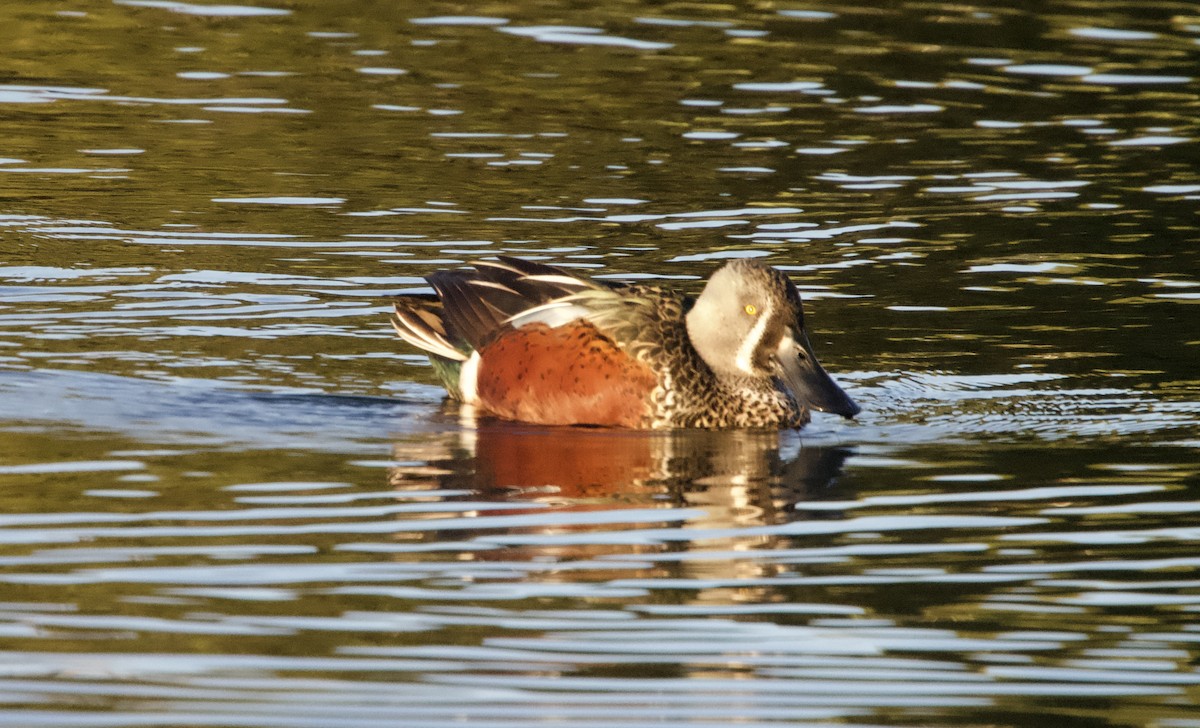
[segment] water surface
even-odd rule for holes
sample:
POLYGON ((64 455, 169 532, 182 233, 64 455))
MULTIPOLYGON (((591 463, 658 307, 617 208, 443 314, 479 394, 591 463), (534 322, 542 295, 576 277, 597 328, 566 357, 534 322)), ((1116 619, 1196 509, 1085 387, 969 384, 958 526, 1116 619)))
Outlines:
POLYGON ((477 726, 822 725, 1196 725, 1200 403, 1194 306, 1200 301, 1195 63, 1200 17, 1175 2, 1119 6, 1067 0, 1002 8, 908 2, 766 6, 493 4, 468 10, 443 3, 293 2, 256 5, 85 0, 0 8, 0 41, 9 52, 0 85, 0 695, 0 723, 24 726, 477 726), (820 416, 802 432, 652 433, 533 427, 466 418, 444 400, 425 358, 398 343, 386 322, 388 296, 426 290, 423 274, 499 254, 527 256, 605 280, 651 280, 693 291, 722 259, 753 256, 787 271, 801 289, 817 351, 865 411, 854 423, 820 416))

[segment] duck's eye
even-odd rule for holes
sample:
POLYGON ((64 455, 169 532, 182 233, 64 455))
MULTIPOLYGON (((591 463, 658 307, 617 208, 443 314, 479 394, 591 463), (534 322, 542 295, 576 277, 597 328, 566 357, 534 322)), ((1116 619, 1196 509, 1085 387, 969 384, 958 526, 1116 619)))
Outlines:
POLYGON ((755 305, 751 304, 747 304, 744 306, 744 310, 747 315, 754 316, 758 313, 758 309, 755 305))

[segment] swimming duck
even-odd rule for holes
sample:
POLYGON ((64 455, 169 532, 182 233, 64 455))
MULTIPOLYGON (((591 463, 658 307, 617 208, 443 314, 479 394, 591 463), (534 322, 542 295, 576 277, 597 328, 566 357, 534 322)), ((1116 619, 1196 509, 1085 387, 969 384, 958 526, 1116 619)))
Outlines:
POLYGON ((712 275, 696 298, 654 286, 592 281, 544 264, 505 256, 473 263, 473 270, 437 271, 426 278, 437 294, 398 297, 391 323, 402 339, 426 352, 451 396, 499 418, 538 424, 609 426, 642 429, 693 428, 798 428, 809 421, 811 409, 852 417, 861 410, 819 364, 805 330, 801 300, 795 285, 780 271, 748 259, 730 261, 712 275))

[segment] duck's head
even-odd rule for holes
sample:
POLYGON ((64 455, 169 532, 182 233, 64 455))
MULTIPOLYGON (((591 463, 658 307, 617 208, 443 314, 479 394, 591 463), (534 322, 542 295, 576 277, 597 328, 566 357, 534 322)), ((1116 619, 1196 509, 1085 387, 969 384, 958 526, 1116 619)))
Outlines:
POLYGON ((851 418, 861 409, 833 380, 819 363, 806 333, 800 296, 794 285, 782 272, 750 260, 734 260, 715 272, 687 315, 688 334, 697 351, 717 376, 767 379, 776 378, 784 382, 801 406, 851 418))

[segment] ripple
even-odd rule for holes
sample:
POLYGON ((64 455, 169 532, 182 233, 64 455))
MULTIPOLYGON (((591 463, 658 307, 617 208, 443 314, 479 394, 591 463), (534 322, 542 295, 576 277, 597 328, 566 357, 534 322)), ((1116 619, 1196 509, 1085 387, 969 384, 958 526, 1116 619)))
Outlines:
POLYGON ((674 47, 672 43, 648 41, 604 34, 602 30, 596 28, 572 26, 551 26, 504 26, 496 28, 501 32, 530 38, 544 43, 622 47, 639 50, 664 50, 674 47))
POLYGON ((778 10, 778 14, 784 17, 795 19, 808 20, 828 20, 838 17, 837 13, 826 11, 804 10, 778 10))
POLYGON ((153 268, 143 267, 96 268, 65 268, 49 266, 9 266, 0 268, 0 278, 19 281, 37 281, 76 280, 82 278, 93 278, 101 280, 114 280, 122 277, 137 276, 142 276, 152 272, 153 268))
POLYGON ((218 72, 192 71, 190 72, 180 72, 176 74, 178 78, 189 80, 217 80, 230 78, 230 74, 218 72))
POLYGON ((1200 192, 1200 184, 1172 184, 1170 185, 1154 185, 1143 187, 1143 191, 1154 193, 1167 194, 1190 194, 1200 192))
POLYGON ((69 16, 13 11, 16 37, 56 41, 0 85, 7 208, 0 217, 0 579, 9 585, 0 607, 0 722, 16 725, 214 725, 373 728, 391 725, 655 725, 1100 724, 1126 714, 1145 724, 1176 720, 1196 679, 1196 467, 1200 413, 1185 306, 1196 302, 1192 93, 1196 19, 1156 3, 1049 17, 1019 10, 892 2, 883 16, 844 6, 743 7, 555 5, 554 14, 434 5, 369 17, 351 4, 326 14, 191 16, 270 0, 197 0, 149 5, 93 3, 69 16), (424 275, 499 254, 543 260, 613 283, 666 281, 693 294, 726 258, 755 257, 782 268, 802 292, 814 345, 864 410, 853 422, 820 414, 801 432, 641 433, 517 426, 470 415, 446 398, 426 357, 397 343, 385 317, 391 295, 430 292, 424 275))
POLYGON ((495 26, 504 25, 511 21, 505 18, 486 16, 455 15, 453 16, 434 16, 409 19, 409 22, 418 25, 472 26, 495 26))
POLYGON ((682 136, 687 139, 704 140, 726 140, 738 138, 740 134, 735 132, 717 131, 691 131, 683 134, 682 136))
POLYGON ((268 483, 248 483, 225 486, 223 490, 239 492, 290 492, 334 489, 350 487, 351 483, 339 482, 272 482, 268 483))
POLYGON ((1004 72, 1022 75, 1049 76, 1083 76, 1094 73, 1092 67, 1064 64, 1015 64, 1003 67, 1004 72))
POLYGON ((273 197, 216 198, 211 201, 221 203, 277 205, 339 205, 345 202, 345 198, 277 196, 273 197))
POLYGON ((1078 269, 1072 264, 1049 262, 1028 264, 1018 263, 1001 263, 981 265, 974 265, 967 268, 965 272, 972 273, 1025 273, 1058 272, 1078 269))
POLYGON ((1114 28, 1083 27, 1081 28, 1073 28, 1068 31, 1071 35, 1087 38, 1105 40, 1123 41, 1130 40, 1135 41, 1156 39, 1159 35, 1153 32, 1114 28))
MULTIPOLYGON (((804 510, 835 510, 839 511, 876 506, 905 506, 963 502, 992 502, 1042 500, 1054 500, 1100 496, 1110 497, 1142 494, 1162 490, 1163 486, 1151 485, 1135 486, 1113 485, 1075 486, 1048 487, 1019 490, 987 491, 963 493, 940 493, 929 495, 883 496, 867 496, 851 502, 843 501, 819 501, 803 504, 804 510)), ((1056 507, 1042 512, 1046 516, 1077 512, 1091 512, 1091 509, 1076 510, 1056 507)), ((932 476, 931 480, 938 482, 963 482, 962 476, 932 476)), ((1120 512, 1119 508, 1111 506, 1098 506, 1094 512, 1120 512)), ((999 479, 992 476, 982 482, 999 479)), ((965 482, 981 482, 976 480, 967 480, 965 482)))
POLYGON ((1114 85, 1146 85, 1179 84, 1190 83, 1194 78, 1187 76, 1174 76, 1139 74, 1088 74, 1083 76, 1081 80, 1087 83, 1114 85))
POLYGON ((733 84, 735 90, 758 92, 802 92, 811 91, 823 88, 824 84, 818 81, 793 81, 791 82, 744 82, 733 84))
POLYGON ((112 148, 110 149, 81 149, 80 152, 85 154, 100 155, 136 155, 143 154, 146 150, 138 148, 112 148))
POLYGON ((944 111, 945 107, 936 104, 922 103, 904 105, 888 104, 860 107, 855 108, 855 112, 867 114, 887 114, 928 113, 932 113, 944 111))
POLYGON ((109 498, 132 498, 136 499, 156 497, 160 495, 159 491, 129 489, 92 489, 83 492, 87 496, 109 498))
POLYGON ((104 89, 81 87, 24 85, 16 84, 0 84, 0 103, 49 103, 62 99, 84 99, 102 97, 108 92, 104 89))
POLYGON ((0 465, 0 475, 18 475, 101 472, 140 470, 146 467, 144 463, 137 461, 113 460, 85 461, 42 462, 18 465, 0 465))
POLYGON ((394 76, 407 75, 409 71, 404 69, 389 67, 361 67, 355 70, 359 73, 367 75, 388 76, 394 76))
POLYGON ((169 0, 114 0, 115 4, 128 6, 161 9, 180 14, 211 17, 251 17, 291 15, 291 10, 252 6, 226 5, 205 5, 169 0))
POLYGON ((1165 146, 1192 141, 1190 138, 1184 137, 1157 135, 1136 137, 1112 141, 1108 142, 1109 146, 1119 147, 1142 146, 1165 146))

